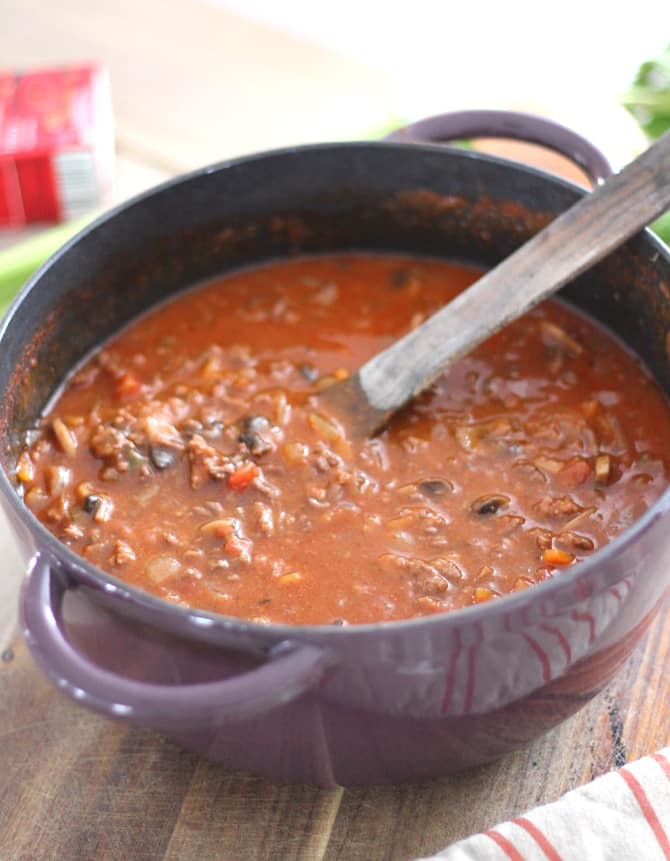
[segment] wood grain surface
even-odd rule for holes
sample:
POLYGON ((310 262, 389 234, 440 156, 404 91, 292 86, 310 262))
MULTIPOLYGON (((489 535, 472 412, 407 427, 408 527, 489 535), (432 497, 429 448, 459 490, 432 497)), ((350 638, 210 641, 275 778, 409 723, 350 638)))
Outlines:
POLYGON ((49 684, 36 669, 20 636, 3 652, 0 664, 0 858, 4 861, 138 861, 203 859, 345 861, 404 861, 435 852, 454 841, 549 801, 609 770, 669 743, 670 619, 667 604, 616 679, 578 714, 528 747, 497 762, 463 774, 427 783, 350 789, 330 789, 285 785, 219 767, 156 735, 109 722, 75 705, 49 684))

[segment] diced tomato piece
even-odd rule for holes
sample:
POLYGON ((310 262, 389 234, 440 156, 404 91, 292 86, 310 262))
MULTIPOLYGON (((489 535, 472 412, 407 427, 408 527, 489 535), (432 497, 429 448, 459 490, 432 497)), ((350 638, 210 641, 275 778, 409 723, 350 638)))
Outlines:
POLYGON ((250 461, 243 464, 234 471, 228 478, 228 483, 232 490, 243 491, 259 474, 259 470, 255 463, 250 461))
POLYGON ((224 548, 226 553, 230 556, 236 558, 241 558, 249 561, 251 550, 253 546, 253 542, 252 541, 235 536, 231 536, 225 543, 224 548))
POLYGON ((558 477, 565 486, 572 487, 576 487, 584 483, 591 476, 591 468, 588 462, 581 458, 571 458, 559 472, 558 477))
POLYGON ((143 385, 140 379, 134 374, 130 372, 124 372, 117 378, 115 388, 117 397, 121 399, 129 399, 139 394, 143 390, 143 385))

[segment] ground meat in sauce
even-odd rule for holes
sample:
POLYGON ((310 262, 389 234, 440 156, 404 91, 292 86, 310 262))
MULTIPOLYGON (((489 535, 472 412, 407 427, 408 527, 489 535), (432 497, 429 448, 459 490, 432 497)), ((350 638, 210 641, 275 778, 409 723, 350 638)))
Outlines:
POLYGON ((488 600, 560 574, 630 525, 665 489, 670 410, 663 396, 636 359, 603 329, 558 302, 546 302, 463 359, 376 438, 353 450, 342 428, 320 409, 313 395, 347 374, 442 305, 479 275, 475 270, 438 261, 354 254, 280 262, 237 273, 178 297, 125 330, 73 376, 19 459, 16 476, 27 506, 67 545, 100 568, 168 600, 259 621, 342 624, 405 618, 444 611, 488 600))

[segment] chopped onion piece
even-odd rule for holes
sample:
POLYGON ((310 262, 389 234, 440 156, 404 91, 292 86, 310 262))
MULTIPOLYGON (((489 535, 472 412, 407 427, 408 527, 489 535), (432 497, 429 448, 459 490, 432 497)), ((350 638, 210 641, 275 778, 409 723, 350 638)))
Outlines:
POLYGON ((181 568, 181 564, 176 558, 164 555, 152 558, 147 564, 145 570, 147 575, 153 583, 159 584, 178 575, 181 568))
POLYGON ((548 347, 559 348, 574 356, 579 356, 583 351, 583 347, 562 328, 556 324, 543 319, 540 323, 541 335, 543 343, 548 347))
POLYGON ((77 448, 77 439, 61 418, 55 418, 52 423, 52 429, 61 448, 68 457, 75 457, 77 448))
POLYGON ((72 471, 65 466, 59 465, 48 466, 46 473, 47 490, 51 496, 60 496, 68 485, 72 478, 72 471))
POLYGON ((595 475, 597 483, 605 484, 609 483, 611 471, 611 463, 609 455, 604 454, 598 456, 595 461, 595 475))

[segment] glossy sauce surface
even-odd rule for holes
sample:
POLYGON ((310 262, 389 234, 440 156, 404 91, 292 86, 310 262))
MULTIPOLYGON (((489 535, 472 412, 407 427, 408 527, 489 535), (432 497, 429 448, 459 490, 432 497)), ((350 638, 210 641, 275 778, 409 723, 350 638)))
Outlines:
POLYGON ((558 302, 548 302, 497 334, 458 364, 376 438, 357 448, 348 443, 346 431, 320 410, 316 392, 351 371, 444 304, 479 275, 476 270, 434 260, 352 254, 281 262, 243 271, 185 293, 133 324, 78 370, 29 440, 16 471, 27 506, 63 541, 100 568, 171 601, 261 621, 342 624, 409 618, 483 602, 558 575, 629 526, 666 488, 670 408, 642 365, 603 329, 558 302))

